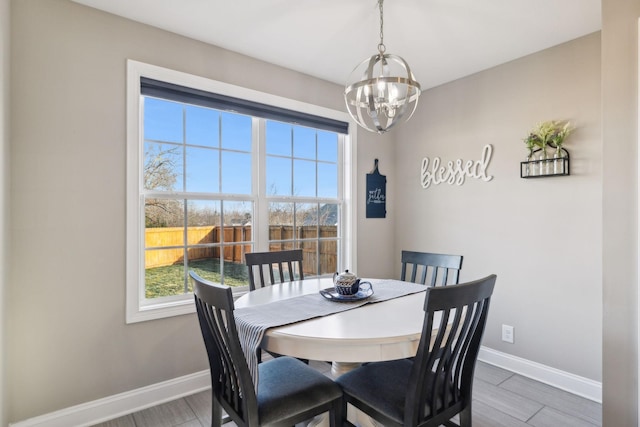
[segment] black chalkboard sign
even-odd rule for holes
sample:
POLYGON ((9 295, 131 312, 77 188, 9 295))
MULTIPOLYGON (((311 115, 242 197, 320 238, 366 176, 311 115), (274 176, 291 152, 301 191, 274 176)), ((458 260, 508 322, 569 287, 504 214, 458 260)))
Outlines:
POLYGON ((375 159, 374 170, 370 173, 366 175, 366 218, 386 218, 386 176, 380 174, 378 168, 378 159, 375 159))

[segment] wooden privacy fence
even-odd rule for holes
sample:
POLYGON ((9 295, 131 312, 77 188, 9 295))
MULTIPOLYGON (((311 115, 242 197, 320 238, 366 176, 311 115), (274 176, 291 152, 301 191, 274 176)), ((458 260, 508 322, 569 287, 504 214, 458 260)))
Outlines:
POLYGON ((337 240, 317 241, 297 241, 293 242, 290 240, 294 240, 325 238, 337 238, 337 226, 305 226, 297 227, 282 225, 274 225, 269 227, 269 251, 278 251, 299 248, 303 250, 303 260, 302 267, 305 274, 322 274, 335 272, 337 268, 337 240), (320 269, 318 272, 318 264, 320 269))
MULTIPOLYGON (((188 227, 185 234, 185 229, 180 227, 148 228, 145 231, 145 247, 154 249, 145 251, 145 268, 152 268, 184 263, 185 237, 189 260, 195 260, 220 257, 222 250, 225 262, 244 263, 244 253, 251 251, 251 244, 241 244, 251 241, 252 226, 210 226, 188 227), (225 246, 191 247, 197 245, 218 244, 224 242, 225 246)), ((297 241, 303 239, 333 238, 337 237, 337 226, 305 226, 295 227, 288 225, 274 225, 269 227, 269 251, 275 251, 291 249, 298 247, 303 250, 303 269, 305 274, 316 274, 329 273, 336 270, 337 262, 337 241, 332 239, 327 241, 297 241), (319 264, 320 272, 316 271, 319 264), (285 242, 281 240, 290 240, 285 242)))

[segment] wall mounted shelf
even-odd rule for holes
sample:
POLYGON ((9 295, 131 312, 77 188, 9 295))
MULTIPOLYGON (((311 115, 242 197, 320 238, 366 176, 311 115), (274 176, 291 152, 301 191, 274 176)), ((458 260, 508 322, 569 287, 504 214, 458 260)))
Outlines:
MULTIPOLYGON (((548 159, 542 159, 525 161, 520 163, 520 178, 541 178, 562 176, 566 176, 570 175, 570 157, 568 152, 565 148, 560 148, 562 155, 562 157, 553 158, 553 154, 548 159)), ((535 158, 542 150, 538 149, 532 152, 532 157, 535 158)), ((556 152, 555 147, 551 146, 554 153, 556 152)))

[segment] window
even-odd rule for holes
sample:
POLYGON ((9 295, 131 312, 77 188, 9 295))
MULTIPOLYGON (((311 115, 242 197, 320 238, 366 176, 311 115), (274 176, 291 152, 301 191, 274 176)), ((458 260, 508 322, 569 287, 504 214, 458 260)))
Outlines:
POLYGON ((128 68, 127 254, 127 323, 193 312, 193 296, 188 271, 193 270, 207 279, 232 286, 236 293, 247 291, 248 281, 244 257, 245 252, 303 248, 305 276, 329 274, 345 265, 354 268, 352 188, 353 171, 350 165, 355 146, 348 130, 346 114, 261 93, 129 60, 128 68))

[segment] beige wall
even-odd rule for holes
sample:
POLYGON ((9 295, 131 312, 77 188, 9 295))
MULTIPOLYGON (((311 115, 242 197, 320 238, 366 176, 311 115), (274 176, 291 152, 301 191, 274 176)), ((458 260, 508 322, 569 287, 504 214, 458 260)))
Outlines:
POLYGON ((602 48, 603 106, 603 230, 603 392, 604 396, 603 426, 638 426, 638 188, 638 95, 638 17, 640 13, 640 2, 636 0, 603 0, 602 48))
MULTIPOLYGON (((12 2, 12 134, 11 177, 13 184, 10 206, 12 216, 10 309, 9 314, 9 409, 12 422, 196 372, 208 368, 195 315, 125 325, 125 66, 129 58, 327 107, 343 110, 341 87, 146 26, 135 23, 63 0, 21 0, 12 2)), ((361 230, 381 237, 380 246, 360 242, 361 271, 387 275, 392 269, 388 248, 390 220, 362 224, 361 230)), ((389 148, 378 142, 367 145, 374 136, 361 134, 359 143, 365 149, 357 165, 371 169, 374 155, 388 159, 389 148)), ((391 160, 382 163, 383 172, 392 173, 391 160)))
POLYGON ((405 249, 462 254, 464 258, 461 280, 465 281, 496 273, 498 278, 483 344, 490 348, 597 381, 601 381, 601 300, 602 190, 600 103, 600 33, 596 33, 424 92, 415 118, 398 132, 395 191, 398 205, 396 224, 396 252, 405 249), (537 123, 546 120, 570 120, 577 130, 567 139, 566 146, 571 156, 571 176, 555 178, 520 179, 519 168, 527 153, 523 139, 537 123), (485 144, 492 144, 493 154, 488 169, 492 181, 467 179, 462 186, 442 184, 423 189, 420 184, 421 159, 439 157, 444 161, 479 160, 485 144), (515 345, 501 342, 501 324, 515 326, 515 345))
POLYGON ((6 368, 5 333, 6 326, 5 318, 6 310, 5 291, 7 284, 7 273, 8 219, 9 191, 8 177, 9 153, 9 29, 9 0, 0 0, 0 137, 0 425, 5 426, 8 422, 8 415, 6 410, 7 402, 7 397, 5 375, 6 368))

